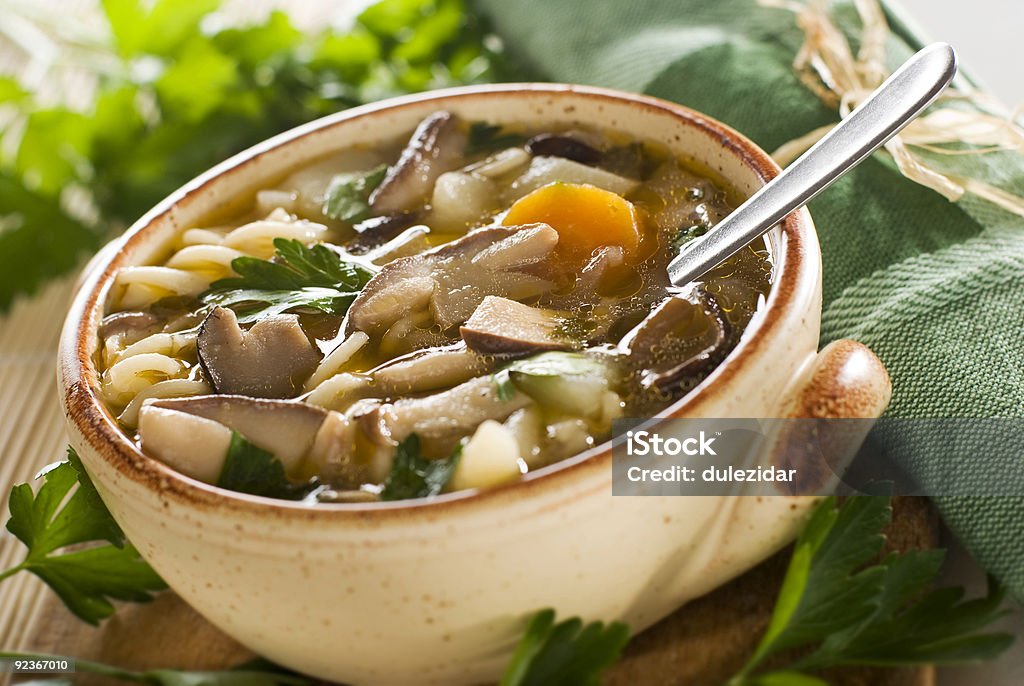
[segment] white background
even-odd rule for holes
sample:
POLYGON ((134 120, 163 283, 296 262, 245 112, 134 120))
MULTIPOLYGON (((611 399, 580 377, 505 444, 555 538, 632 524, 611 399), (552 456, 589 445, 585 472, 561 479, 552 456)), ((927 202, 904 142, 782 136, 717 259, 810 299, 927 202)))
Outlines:
POLYGON ((913 20, 929 38, 949 42, 955 47, 973 79, 1012 108, 1024 103, 1024 0, 897 0, 907 9, 913 20))

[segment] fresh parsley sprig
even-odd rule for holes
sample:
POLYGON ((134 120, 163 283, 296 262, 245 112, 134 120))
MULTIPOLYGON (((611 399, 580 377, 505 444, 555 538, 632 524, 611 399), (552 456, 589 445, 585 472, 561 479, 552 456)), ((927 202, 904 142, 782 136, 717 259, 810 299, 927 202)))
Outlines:
POLYGON ((412 434, 397 446, 392 467, 381 492, 381 499, 387 501, 429 497, 439 494, 451 478, 461 457, 462 449, 461 443, 447 458, 435 459, 426 459, 421 456, 419 436, 412 434))
POLYGON ((341 109, 395 95, 460 84, 523 79, 524 73, 503 57, 479 16, 466 8, 464 0, 382 0, 366 7, 348 30, 301 31, 284 12, 275 11, 259 22, 230 27, 216 14, 221 0, 105 0, 101 5, 106 24, 87 37, 89 59, 78 59, 82 46, 62 40, 59 11, 49 20, 32 11, 17 19, 51 41, 39 54, 56 55, 55 64, 72 64, 96 80, 95 98, 83 107, 51 102, 51 88, 40 98, 11 75, 0 75, 0 121, 7 123, 0 166, 0 309, 4 311, 18 294, 34 292, 44 281, 72 270, 84 256, 188 180, 231 155, 277 133, 341 109), (69 193, 88 202, 71 205, 83 211, 66 214, 69 193))
POLYGON ((607 625, 597 622, 584 625, 580 619, 574 618, 556 623, 554 610, 546 609, 533 616, 498 686, 545 686, 552 683, 561 686, 596 686, 603 671, 616 662, 629 639, 629 629, 624 623, 614 622, 607 625))
POLYGON ((299 308, 314 309, 328 314, 343 316, 351 303, 373 275, 368 267, 343 260, 339 254, 321 243, 308 248, 300 240, 277 238, 273 242, 276 252, 274 260, 264 260, 247 256, 239 257, 232 261, 232 268, 238 276, 215 281, 201 297, 202 302, 236 309, 240 323, 250 323, 264 317, 299 308))
POLYGON ((351 173, 335 175, 326 189, 322 211, 325 216, 342 221, 353 223, 368 218, 371 214, 369 199, 371 194, 382 182, 388 171, 388 165, 381 165, 365 173, 351 173))
MULTIPOLYGON (((912 551, 892 553, 877 561, 884 543, 883 529, 892 515, 887 497, 849 497, 839 507, 835 498, 826 498, 815 508, 796 544, 767 630, 745 666, 722 686, 828 686, 818 673, 831 668, 851 666, 895 667, 928 664, 959 664, 990 660, 1005 651, 1015 640, 1009 634, 985 631, 1002 614, 1003 593, 993 581, 984 598, 966 600, 960 587, 933 588, 942 564, 943 551, 912 551)), ((601 671, 613 664, 628 639, 628 630, 622 624, 585 626, 577 617, 555 625, 553 610, 543 610, 535 616, 507 668, 501 686, 553 683, 566 684, 595 684, 601 671)))
POLYGON ((123 534, 101 501, 74 451, 68 448, 68 461, 53 464, 40 474, 43 484, 35 494, 29 484, 19 484, 12 489, 9 502, 10 518, 6 526, 28 549, 23 561, 0 574, 0 581, 21 571, 27 571, 39 577, 55 591, 71 612, 83 620, 94 625, 114 612, 111 600, 143 602, 150 600, 153 592, 166 588, 163 581, 125 540, 123 534), (80 544, 84 546, 68 551, 63 549, 80 544))
POLYGON ((302 490, 293 485, 287 478, 283 464, 271 453, 257 446, 246 439, 238 431, 233 431, 225 460, 217 483, 219 487, 238 492, 282 499, 293 499, 302 495, 302 490))
POLYGON ((874 564, 884 544, 882 529, 892 516, 887 497, 850 497, 838 508, 835 498, 828 498, 816 507, 796 543, 768 628, 749 660, 728 686, 752 686, 774 683, 789 675, 800 674, 810 680, 818 670, 849 665, 888 666, 927 664, 954 664, 987 660, 1005 651, 1014 639, 1005 633, 987 633, 983 630, 1002 615, 1003 592, 993 583, 985 598, 965 601, 963 588, 931 588, 938 575, 943 560, 943 551, 911 551, 890 554, 874 564), (809 651, 782 669, 762 671, 767 659, 795 648, 809 651))

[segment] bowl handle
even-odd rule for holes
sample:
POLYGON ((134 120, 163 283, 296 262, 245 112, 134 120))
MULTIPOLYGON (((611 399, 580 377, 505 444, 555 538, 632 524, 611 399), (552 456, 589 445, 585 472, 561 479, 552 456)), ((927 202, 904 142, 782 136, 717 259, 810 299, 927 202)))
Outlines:
POLYGON ((862 419, 867 421, 843 422, 792 422, 781 425, 770 453, 770 464, 781 469, 796 469, 800 482, 791 484, 791 493, 831 492, 836 486, 870 431, 876 419, 885 411, 891 397, 891 380, 883 364, 871 350, 856 341, 844 339, 831 343, 810 359, 798 375, 790 393, 786 394, 781 417, 804 419, 862 419))
POLYGON ((780 416, 810 418, 877 418, 884 412, 891 398, 891 380, 883 364, 873 352, 861 343, 846 338, 828 344, 804 366, 787 396, 780 416))

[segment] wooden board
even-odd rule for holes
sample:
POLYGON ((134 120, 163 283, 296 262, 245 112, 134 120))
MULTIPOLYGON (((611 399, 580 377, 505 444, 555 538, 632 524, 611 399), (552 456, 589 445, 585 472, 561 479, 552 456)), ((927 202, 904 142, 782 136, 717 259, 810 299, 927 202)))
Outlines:
MULTIPOLYGON (((722 683, 742 664, 765 628, 788 560, 788 549, 703 598, 693 601, 633 640, 621 662, 607 673, 606 686, 630 686, 649 684, 664 686, 705 686, 722 683)), ((165 593, 148 605, 123 605, 118 614, 95 629, 73 618, 51 594, 39 598, 40 614, 25 648, 45 652, 66 654, 134 668, 172 667, 194 669, 214 669, 235 666, 253 656, 210 625, 172 593, 165 593)), ((937 524, 933 512, 923 499, 903 498, 895 500, 896 517, 888 532, 888 549, 895 550, 931 547, 935 545, 937 524)), ((840 686, 930 686, 935 681, 931 669, 909 670, 842 670, 829 675, 830 683, 840 686)), ((99 686, 110 682, 99 679, 81 679, 79 683, 99 686)))

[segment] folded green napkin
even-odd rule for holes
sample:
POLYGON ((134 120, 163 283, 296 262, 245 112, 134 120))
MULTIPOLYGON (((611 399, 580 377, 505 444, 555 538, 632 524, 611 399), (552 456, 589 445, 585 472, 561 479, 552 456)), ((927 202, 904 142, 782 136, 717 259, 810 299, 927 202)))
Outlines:
MULTIPOLYGON (((894 398, 889 413, 904 417, 1024 417, 1024 220, 970 195, 954 205, 938 194, 903 178, 888 157, 877 154, 810 205, 821 240, 824 266, 824 311, 822 343, 847 336, 865 343, 878 354, 894 377, 894 398)), ((549 80, 607 86, 650 94, 690 106, 730 124, 769 151, 839 117, 798 81, 791 64, 803 37, 790 12, 759 7, 753 0, 592 0, 588 2, 476 0, 512 52, 549 80)), ((1024 600, 1024 497, 937 497, 945 520, 981 563, 1024 600)), ((896 447, 896 458, 922 482, 952 472, 916 442, 903 440, 896 447)), ((1004 154, 969 159, 973 171, 1024 188, 1024 156, 1004 154)), ((891 15, 892 36, 887 47, 893 66, 921 46, 921 40, 891 15)), ((848 4, 836 3, 840 25, 856 35, 856 15, 848 4)), ((1010 454, 998 461, 1006 471, 1022 469, 1024 454, 1010 454)))

